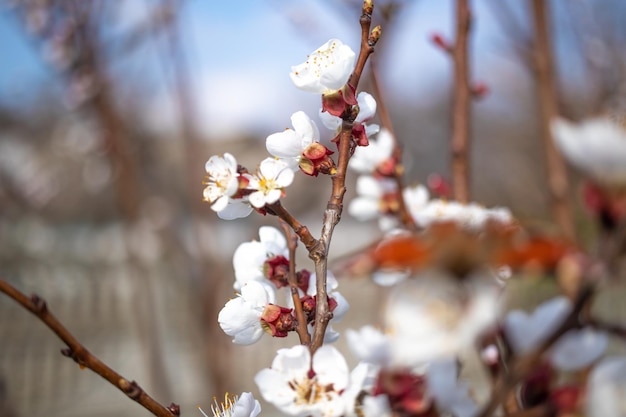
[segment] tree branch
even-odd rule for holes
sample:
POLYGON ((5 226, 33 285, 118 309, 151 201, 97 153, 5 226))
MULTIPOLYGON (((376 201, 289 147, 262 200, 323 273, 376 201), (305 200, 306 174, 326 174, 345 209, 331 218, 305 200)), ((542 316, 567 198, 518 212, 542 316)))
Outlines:
POLYGON ((0 279, 0 290, 36 316, 66 344, 67 348, 60 350, 63 355, 71 358, 82 367, 88 368, 103 378, 123 392, 130 398, 140 404, 154 415, 158 417, 176 417, 180 415, 180 407, 173 403, 167 407, 163 406, 146 393, 135 381, 129 381, 101 361, 87 350, 60 322, 48 309, 45 300, 36 295, 28 297, 5 281, 0 279))
POLYGON ((288 242, 289 256, 289 272, 288 279, 296 316, 298 322, 296 332, 298 334, 301 344, 309 346, 311 341, 311 338, 307 328, 307 322, 300 299, 296 271, 296 262, 295 262, 297 242, 298 239, 296 235, 292 235, 290 226, 285 222, 281 220, 281 226, 288 242))
POLYGON ((469 81, 468 41, 470 28, 471 14, 467 0, 457 0, 456 7, 456 40, 451 52, 454 63, 454 87, 452 125, 451 152, 452 156, 451 161, 452 184, 454 199, 465 204, 469 201, 469 146, 470 124, 470 110, 471 92, 469 81))
MULTIPOLYGON (((332 317, 332 313, 329 309, 326 284, 327 264, 327 256, 334 228, 340 220, 343 207, 343 198, 346 191, 345 182, 349 158, 353 152, 354 146, 352 135, 353 121, 356 116, 352 111, 352 107, 347 104, 342 117, 343 121, 338 143, 339 151, 336 174, 332 176, 332 189, 330 198, 324 213, 322 231, 316 246, 309 250, 309 255, 315 264, 317 292, 316 299, 316 315, 311 347, 312 354, 322 345, 327 326, 332 317)), ((374 46, 380 35, 380 28, 377 27, 370 33, 373 4, 372 0, 364 0, 363 5, 363 12, 360 19, 361 31, 361 42, 359 54, 355 68, 347 83, 356 90, 367 60, 374 51, 374 46)))
POLYGON ((547 161, 548 184, 552 202, 553 216, 562 234, 567 238, 574 239, 575 235, 571 211, 568 202, 568 183, 566 169, 563 159, 555 147, 550 128, 550 123, 558 114, 553 68, 553 61, 548 30, 548 16, 547 5, 544 0, 532 0, 532 14, 535 27, 535 37, 534 52, 535 70, 541 113, 541 131, 544 142, 547 161))

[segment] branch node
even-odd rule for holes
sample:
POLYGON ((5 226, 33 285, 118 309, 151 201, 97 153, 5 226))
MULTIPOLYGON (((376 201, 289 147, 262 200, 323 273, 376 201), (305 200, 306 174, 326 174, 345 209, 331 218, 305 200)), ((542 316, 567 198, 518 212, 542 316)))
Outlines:
POLYGON ((36 294, 32 294, 30 300, 32 304, 35 313, 38 314, 42 314, 47 311, 47 308, 46 301, 42 298, 36 294))
POLYGON ((118 383, 123 392, 130 398, 137 401, 141 395, 142 390, 139 386, 135 380, 130 382, 122 377, 118 383))
POLYGON ((180 416, 180 407, 178 404, 172 403, 166 408, 175 416, 180 416))

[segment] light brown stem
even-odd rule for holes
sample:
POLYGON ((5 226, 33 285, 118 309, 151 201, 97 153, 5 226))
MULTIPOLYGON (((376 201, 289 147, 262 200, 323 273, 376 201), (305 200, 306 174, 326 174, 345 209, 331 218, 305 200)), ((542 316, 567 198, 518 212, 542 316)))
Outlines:
POLYGON ((460 202, 465 203, 469 202, 469 149, 471 92, 469 81, 468 41, 469 37, 471 17, 468 0, 456 0, 456 37, 455 44, 451 51, 454 64, 454 82, 451 147, 451 166, 453 197, 460 202))
POLYGON ((373 60, 370 65, 370 72, 373 88, 377 102, 377 109, 382 125, 389 133, 393 140, 393 148, 392 157, 395 162, 395 169, 393 175, 393 179, 396 184, 398 192, 398 215, 402 223, 410 230, 416 230, 416 225, 408 209, 405 201, 403 192, 404 186, 404 168, 402 164, 402 150, 397 139, 381 88, 378 81, 378 71, 373 60))
MULTIPOLYGON (((332 313, 329 309, 326 282, 328 252, 334 228, 340 220, 343 207, 343 199, 346 191, 345 182, 348 164, 354 145, 352 136, 353 118, 351 106, 347 105, 342 117, 343 121, 338 143, 339 148, 336 174, 332 176, 332 186, 331 195, 324 213, 322 230, 319 240, 316 245, 309 250, 309 255, 315 264, 317 292, 316 299, 316 314, 315 323, 311 346, 312 353, 322 346, 325 333, 329 322, 332 318, 332 313)), ((360 18, 361 32, 361 44, 356 66, 348 82, 356 90, 367 60, 374 50, 374 45, 370 41, 371 14, 364 12, 360 18)))
POLYGON ((87 368, 99 375, 124 393, 130 398, 140 404, 154 415, 158 417, 175 417, 180 415, 179 406, 173 403, 168 407, 163 406, 146 393, 135 381, 129 381, 108 366, 88 351, 61 323, 48 309, 45 300, 35 295, 28 297, 5 281, 0 279, 0 290, 36 316, 66 344, 68 348, 61 350, 62 354, 73 359, 81 367, 87 368))
POLYGON ((537 80, 537 87, 541 112, 541 131, 545 147, 549 190, 551 196, 553 217, 563 235, 568 238, 574 239, 575 235, 571 211, 568 200, 568 183, 566 169, 563 159, 555 147, 550 128, 550 123, 558 114, 553 67, 553 58, 549 39, 547 3, 543 0, 532 0, 532 14, 535 27, 534 62, 534 67, 537 80))

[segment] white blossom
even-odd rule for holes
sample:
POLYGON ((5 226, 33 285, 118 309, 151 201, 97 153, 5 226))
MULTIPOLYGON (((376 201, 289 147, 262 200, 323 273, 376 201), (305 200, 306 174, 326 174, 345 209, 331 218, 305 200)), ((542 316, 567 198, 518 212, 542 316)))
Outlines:
POLYGON ((321 346, 315 353, 312 359, 309 350, 306 346, 299 345, 288 349, 279 349, 271 367, 260 371, 255 377, 255 381, 264 399, 273 404, 282 412, 294 416, 338 417, 346 413, 346 405, 341 393, 348 387, 350 378, 347 363, 341 354, 334 347, 327 345, 321 346))
POLYGON ((394 287, 386 304, 385 313, 385 332, 390 335, 392 363, 405 366, 418 366, 435 359, 453 357, 475 345, 478 336, 495 324, 498 313, 498 294, 496 286, 489 283, 481 277, 469 277, 464 287, 444 273, 434 270, 425 270, 415 279, 404 281, 394 287))
POLYGON ((579 330, 574 329, 569 331, 558 340, 550 351, 550 358, 553 365, 561 370, 570 371, 581 369, 591 364, 603 355, 607 348, 608 344, 608 337, 606 333, 588 328, 584 328, 579 330))
POLYGON ((322 94, 338 90, 342 88, 347 82, 353 70, 356 56, 354 52, 349 46, 345 45, 339 40, 335 39, 331 39, 309 55, 304 63, 292 67, 290 77, 295 86, 300 89, 308 92, 322 94))
POLYGON ((272 158, 267 158, 261 162, 257 173, 253 175, 249 174, 243 174, 249 181, 246 188, 254 191, 248 197, 251 205, 256 208, 261 208, 268 204, 273 204, 281 198, 285 187, 289 186, 292 182, 294 177, 294 173, 288 166, 286 162, 272 158))
POLYGON ((626 415, 626 357, 612 356, 604 359, 594 367, 588 380, 587 393, 586 409, 588 417, 622 417, 626 415))
POLYGON ((510 211, 505 208, 486 208, 475 203, 464 204, 454 201, 450 201, 438 199, 434 199, 422 206, 409 205, 409 210, 415 222, 422 227, 427 227, 433 223, 442 222, 453 222, 464 228, 471 230, 478 230, 485 226, 488 221, 493 221, 501 223, 508 223, 512 221, 512 217, 510 211))
POLYGON ((218 315, 218 322, 223 331, 228 335, 233 337, 233 343, 243 345, 249 345, 258 341, 262 336, 264 331, 261 325, 260 319, 267 305, 275 302, 274 288, 267 284, 256 281, 251 281, 242 287, 241 294, 237 297, 227 302, 218 315))
MULTIPOLYGON (((359 173, 364 174, 372 174, 377 168, 381 164, 389 159, 392 155, 394 147, 394 141, 390 131, 384 128, 382 128, 375 138, 369 139, 369 146, 360 146, 356 147, 354 154, 349 162, 349 167, 359 173)), ((370 137, 368 133, 368 138, 370 137)))
MULTIPOLYGON (((239 396, 232 396, 227 393, 225 396, 224 402, 220 403, 214 397, 214 403, 211 407, 211 410, 214 417, 257 417, 261 411, 261 407, 259 401, 255 399, 251 392, 244 392, 239 396)), ((202 409, 198 407, 204 417, 209 417, 202 409)))
POLYGON ((567 160, 574 166, 598 182, 610 185, 626 185, 626 130, 608 117, 595 117, 583 120, 579 123, 574 123, 561 118, 554 119, 551 124, 552 131, 556 145, 567 160))
POLYGON ((543 303, 536 308, 532 314, 528 314, 520 310, 516 310, 509 312, 505 318, 504 325, 505 335, 513 350, 517 354, 522 354, 531 351, 539 346, 565 319, 570 312, 572 308, 571 302, 565 297, 556 297, 543 303))
POLYGON ((270 135, 266 138, 266 148, 270 154, 286 162, 291 169, 297 169, 302 154, 305 149, 314 142, 319 142, 319 131, 316 124, 302 111, 298 111, 291 116, 291 121, 294 129, 287 129, 281 132, 270 135))
POLYGON ((238 184, 237 161, 231 154, 226 153, 222 156, 214 155, 206 162, 205 167, 207 174, 206 186, 203 192, 204 200, 210 203, 213 210, 219 212, 225 209, 229 201, 229 197, 233 196, 238 190, 238 184))
POLYGON ((439 410, 449 412, 456 417, 472 417, 477 414, 478 408, 476 404, 471 398, 469 394, 469 386, 463 381, 459 381, 458 376, 458 364, 454 358, 448 358, 446 359, 434 361, 428 365, 426 376, 427 384, 431 395, 432 395, 439 410))
POLYGON ((367 325, 358 330, 347 329, 346 334, 348 345, 354 355, 358 360, 372 364, 381 366, 385 366, 389 364, 391 357, 391 344, 390 337, 372 326, 367 325))
POLYGON ((287 259, 289 254, 286 239, 281 231, 271 226, 262 226, 259 230, 259 241, 255 241, 245 242, 239 245, 234 254, 233 259, 233 264, 236 280, 234 286, 234 290, 240 290, 245 283, 253 280, 262 281, 266 281, 263 268, 267 260, 276 256, 283 256, 287 259))

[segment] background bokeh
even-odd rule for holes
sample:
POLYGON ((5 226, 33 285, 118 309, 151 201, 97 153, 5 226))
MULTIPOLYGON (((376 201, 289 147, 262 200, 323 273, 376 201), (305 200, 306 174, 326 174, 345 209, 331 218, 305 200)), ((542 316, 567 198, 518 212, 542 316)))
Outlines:
MULTIPOLYGON (((192 0, 17 0, 0 2, 0 276, 27 293, 35 292, 46 299, 51 309, 92 352, 129 379, 134 379, 163 404, 180 403, 185 417, 196 415, 196 404, 208 408, 213 396, 221 397, 224 391, 256 390, 250 376, 269 364, 277 346, 290 346, 294 340, 263 340, 263 347, 235 347, 216 325, 216 314, 233 293, 232 253, 239 243, 256 237, 259 224, 277 225, 275 219, 258 216, 232 222, 220 221, 201 198, 204 163, 212 155, 228 151, 250 169, 266 156, 264 137, 290 126, 289 115, 303 109, 314 117, 319 110, 319 97, 296 90, 287 77, 291 67, 333 36, 358 49, 360 1, 192 0)), ((474 0, 470 51, 472 79, 487 84, 489 94, 472 105, 472 198, 482 204, 509 206, 516 217, 532 227, 552 231, 532 59, 533 34, 528 1, 474 0)), ((374 23, 383 25, 383 36, 373 56, 397 135, 404 148, 407 183, 424 183, 431 172, 447 176, 452 61, 428 40, 434 32, 452 40, 454 33, 452 0, 378 0, 374 23)), ((6 297, 0 297, 0 417, 113 416, 148 415, 96 376, 58 354, 62 344, 44 326, 6 297)), ((577 1, 549 0, 560 113, 574 120, 619 104, 623 92, 625 3, 618 0, 577 1)), ((317 235, 329 189, 329 179, 298 176, 284 204, 317 235)), ((357 326, 375 320, 381 291, 366 279, 342 281, 340 288, 356 310, 336 328, 357 326)), ((331 248, 333 258, 352 252, 380 236, 375 224, 357 224, 345 214, 331 248)), ((594 234, 580 206, 577 174, 571 171, 571 203, 582 240, 594 234)), ((354 195, 353 178, 349 178, 347 199, 354 195)), ((367 69, 361 87, 371 87, 367 69)), ((305 253, 301 253, 299 267, 307 267, 305 253)))

